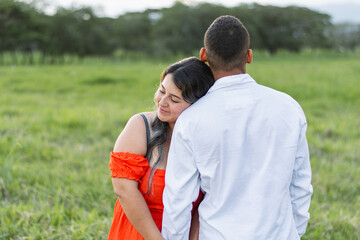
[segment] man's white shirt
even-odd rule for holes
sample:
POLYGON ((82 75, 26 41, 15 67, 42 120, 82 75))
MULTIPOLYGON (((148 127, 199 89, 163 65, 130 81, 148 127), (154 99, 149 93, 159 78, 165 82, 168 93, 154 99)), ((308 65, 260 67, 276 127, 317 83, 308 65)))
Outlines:
POLYGON ((192 202, 198 198, 199 188, 206 194, 199 207, 200 233, 199 240, 266 240, 297 240, 305 232, 309 217, 309 209, 312 191, 310 162, 306 134, 307 123, 303 111, 297 102, 286 94, 258 84, 247 74, 239 74, 218 79, 205 96, 182 113, 175 124, 167 164, 165 180, 165 188, 163 196, 164 208, 162 234, 167 239, 188 239, 191 220, 192 202))

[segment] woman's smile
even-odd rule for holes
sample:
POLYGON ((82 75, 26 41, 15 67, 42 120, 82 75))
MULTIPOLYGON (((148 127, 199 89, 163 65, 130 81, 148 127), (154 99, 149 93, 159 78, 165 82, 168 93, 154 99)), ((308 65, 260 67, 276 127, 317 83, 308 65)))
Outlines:
POLYGON ((169 112, 160 107, 159 108, 159 112, 163 114, 168 114, 169 112))

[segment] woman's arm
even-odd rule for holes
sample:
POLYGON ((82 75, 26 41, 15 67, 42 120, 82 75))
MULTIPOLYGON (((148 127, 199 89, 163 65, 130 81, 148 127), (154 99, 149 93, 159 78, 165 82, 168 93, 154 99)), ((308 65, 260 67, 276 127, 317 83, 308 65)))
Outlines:
POLYGON ((196 201, 194 203, 193 201, 193 206, 191 222, 189 237, 189 240, 198 240, 199 238, 199 225, 200 227, 199 219, 199 215, 198 208, 205 195, 200 189, 199 194, 199 195, 196 201))
MULTIPOLYGON (((149 209, 143 197, 138 188, 139 183, 137 181, 124 178, 112 178, 113 187, 115 193, 119 198, 120 203, 127 217, 131 223, 136 229, 146 240, 159 239, 163 239, 160 232, 155 223, 152 217, 149 209)), ((145 155, 147 150, 146 137, 146 131, 143 119, 140 115, 134 115, 129 121, 115 143, 113 152, 128 152, 141 155, 145 155)))
POLYGON ((190 229, 189 240, 198 240, 199 238, 199 216, 198 211, 196 208, 194 212, 192 215, 191 225, 190 229))
POLYGON ((156 239, 156 240, 163 239, 160 232, 155 223, 152 217, 149 209, 142 195, 138 189, 138 182, 131 180, 123 178, 112 178, 115 193, 118 195, 120 203, 127 217, 131 223, 140 234, 147 240, 156 239))

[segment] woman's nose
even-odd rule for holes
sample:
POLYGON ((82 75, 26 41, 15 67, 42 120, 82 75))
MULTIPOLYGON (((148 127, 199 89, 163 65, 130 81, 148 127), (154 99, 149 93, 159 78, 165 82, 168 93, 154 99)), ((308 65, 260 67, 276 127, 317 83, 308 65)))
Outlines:
POLYGON ((163 106, 167 106, 167 104, 166 97, 162 97, 160 101, 159 102, 160 105, 163 106))

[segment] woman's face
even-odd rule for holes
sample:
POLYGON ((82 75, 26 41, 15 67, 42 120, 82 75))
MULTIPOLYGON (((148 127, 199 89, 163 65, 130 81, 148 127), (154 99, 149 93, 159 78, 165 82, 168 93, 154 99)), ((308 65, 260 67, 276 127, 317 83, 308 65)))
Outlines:
POLYGON ((171 128, 174 124, 178 117, 186 108, 190 106, 190 103, 188 103, 183 99, 181 91, 173 82, 173 75, 168 73, 165 77, 156 93, 155 97, 157 106, 157 115, 160 120, 164 122, 168 122, 171 128))

